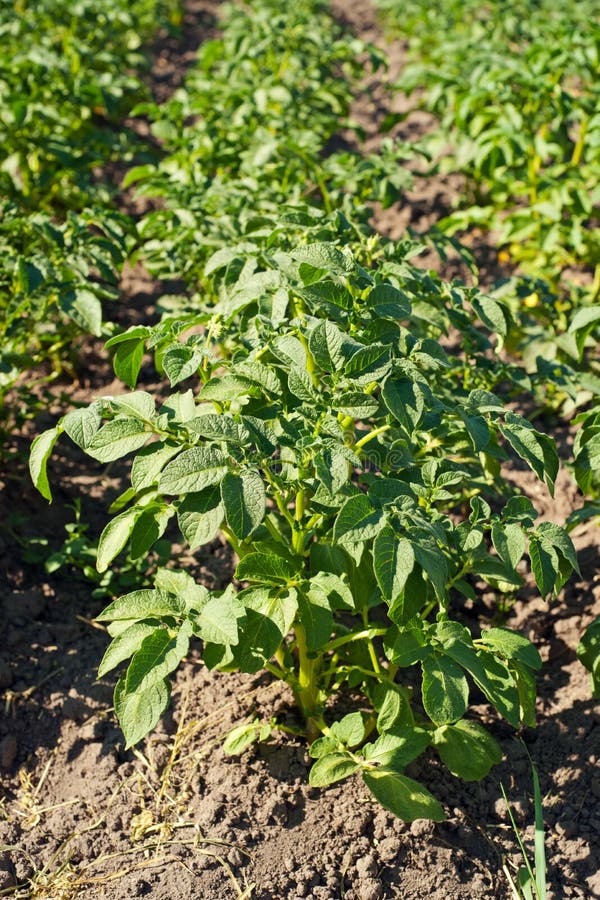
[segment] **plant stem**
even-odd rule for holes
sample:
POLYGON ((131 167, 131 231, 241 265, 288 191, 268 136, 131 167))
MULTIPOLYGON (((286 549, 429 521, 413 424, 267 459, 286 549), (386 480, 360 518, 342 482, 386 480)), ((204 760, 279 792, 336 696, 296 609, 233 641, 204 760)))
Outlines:
POLYGON ((310 741, 314 740, 322 730, 321 724, 322 720, 319 712, 317 675, 320 665, 321 657, 311 658, 308 652, 305 628, 297 622, 295 628, 296 643, 299 667, 297 685, 295 691, 298 704, 306 720, 307 726, 307 736, 310 741))
POLYGON ((354 449, 357 450, 363 447, 370 441, 381 434, 387 432, 392 428, 391 424, 386 424, 375 429, 367 434, 363 437, 354 445, 354 449))

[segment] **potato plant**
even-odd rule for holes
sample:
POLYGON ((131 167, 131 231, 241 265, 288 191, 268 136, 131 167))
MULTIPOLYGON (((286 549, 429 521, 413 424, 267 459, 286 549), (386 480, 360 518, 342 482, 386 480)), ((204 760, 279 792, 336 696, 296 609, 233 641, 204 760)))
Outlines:
POLYGON ((112 200, 116 187, 98 168, 119 161, 154 158, 157 153, 122 124, 135 104, 149 95, 141 77, 149 65, 143 47, 162 26, 177 25, 180 10, 176 0, 137 0, 133 2, 81 0, 74 4, 59 0, 41 0, 35 3, 5 1, 0 4, 0 136, 3 149, 0 183, 3 199, 0 204, 0 397, 1 401, 24 373, 45 365, 41 377, 55 377, 73 358, 72 346, 75 335, 107 335, 111 308, 104 302, 115 298, 121 269, 135 242, 135 223, 118 211, 112 200))
POLYGON ((153 132, 168 153, 158 164, 135 167, 126 176, 125 185, 136 184, 139 195, 159 198, 161 206, 144 216, 138 226, 142 243, 138 254, 148 269, 159 278, 183 277, 192 295, 204 284, 204 265, 215 250, 247 241, 268 248, 282 232, 282 209, 289 207, 288 228, 296 230, 313 223, 317 210, 343 212, 350 220, 363 225, 370 215, 366 200, 379 200, 389 206, 410 182, 410 174, 400 163, 415 152, 402 143, 388 141, 379 153, 365 154, 332 149, 332 139, 349 121, 350 104, 366 67, 384 68, 383 54, 340 30, 321 2, 306 0, 284 10, 276 0, 261 0, 247 10, 236 6, 227 7, 221 20, 222 37, 203 45, 183 87, 163 106, 143 104, 137 110, 151 119, 153 132))
MULTIPOLYGON (((270 294, 254 282, 241 302, 235 286, 225 293, 202 331, 180 343, 183 375, 195 377, 198 389, 174 393, 157 409, 153 397, 142 389, 100 400, 70 413, 33 443, 30 468, 36 486, 50 500, 45 461, 63 432, 93 458, 106 463, 134 453, 130 484, 98 544, 98 568, 104 571, 127 544, 132 558, 146 554, 173 522, 193 550, 213 540, 220 529, 238 558, 233 582, 223 591, 210 591, 179 569, 161 569, 153 589, 137 590, 112 602, 100 616, 113 639, 100 666, 101 675, 130 660, 115 689, 115 706, 129 747, 153 728, 170 700, 169 676, 196 640, 208 668, 254 672, 264 669, 289 685, 295 697, 313 759, 310 783, 321 787, 358 772, 381 804, 405 819, 445 816, 436 798, 403 770, 431 746, 455 775, 470 780, 482 778, 502 755, 496 741, 468 712, 475 687, 513 727, 534 722, 535 677, 540 655, 524 636, 499 626, 473 634, 455 616, 462 598, 476 599, 480 581, 501 593, 522 583, 521 561, 527 550, 541 594, 554 597, 577 564, 571 540, 560 526, 536 522, 534 506, 523 496, 502 497, 494 464, 513 451, 552 489, 559 465, 554 444, 488 390, 460 388, 452 375, 454 364, 436 339, 414 336, 412 300, 418 309, 420 296, 395 286, 376 264, 365 270, 350 251, 328 243, 312 243, 279 254, 271 272, 279 284, 270 294), (334 705, 342 689, 352 698, 355 711, 339 718, 334 705), (240 314, 252 297, 261 311, 247 320, 240 314)), ((240 749, 275 726, 247 724, 228 739, 229 750, 240 749)), ((136 344, 142 336, 135 328, 112 340, 113 348, 136 344)), ((134 382, 140 354, 129 371, 134 382)))
POLYGON ((600 122, 598 115, 598 23, 594 3, 540 3, 535 15, 526 12, 519 0, 510 3, 470 4, 467 16, 462 5, 446 0, 425 8, 417 4, 399 4, 391 0, 380 0, 390 21, 413 33, 414 59, 401 75, 399 86, 406 91, 421 90, 419 102, 439 116, 440 128, 431 137, 431 147, 441 171, 459 172, 466 176, 468 189, 458 210, 442 224, 449 233, 479 224, 497 231, 505 253, 530 274, 550 280, 556 288, 564 270, 577 265, 597 269, 588 295, 597 300, 600 289, 598 210, 600 201, 595 173, 598 165, 600 122))

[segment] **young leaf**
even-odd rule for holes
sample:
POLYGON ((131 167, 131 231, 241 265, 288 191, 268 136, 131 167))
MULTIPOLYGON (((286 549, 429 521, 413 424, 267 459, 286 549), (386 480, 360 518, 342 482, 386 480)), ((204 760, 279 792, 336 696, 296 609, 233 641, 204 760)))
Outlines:
POLYGON ((467 681, 459 666, 445 656, 435 653, 421 661, 423 671, 422 690, 423 705, 430 719, 437 725, 441 725, 454 722, 463 716, 467 707, 469 691, 467 681))
POLYGON ((144 639, 156 629, 158 625, 145 622, 135 622, 114 638, 106 650, 98 669, 98 678, 102 677, 122 662, 132 656, 139 648, 144 639))
POLYGON ((433 742, 441 758, 453 774, 467 781, 479 781, 488 774, 493 765, 500 763, 502 759, 502 751, 497 743, 482 726, 475 722, 462 720, 454 724, 445 725, 437 729, 433 735, 433 742))
POLYGON ((397 536, 391 526, 387 525, 376 535, 373 546, 374 571, 384 599, 391 604, 401 594, 404 589, 408 577, 415 565, 415 555, 411 543, 405 538, 397 536))
POLYGON ((346 715, 341 720, 334 722, 330 729, 330 735, 341 743, 350 748, 357 746, 363 741, 366 735, 365 721, 363 715, 358 711, 346 715))
POLYGON ((542 663, 540 655, 536 647, 525 637, 521 634, 504 627, 494 627, 482 631, 480 641, 492 650, 498 653, 506 659, 517 661, 535 670, 541 669, 542 663))
POLYGON ((156 628, 153 632, 144 639, 139 649, 134 655, 127 670, 125 683, 126 693, 133 693, 139 690, 144 690, 148 685, 159 683, 176 668, 188 651, 191 626, 190 622, 184 621, 176 633, 172 633, 170 629, 165 627, 156 628))
POLYGON ((137 506, 126 510, 108 522, 101 535, 99 541, 96 562, 97 571, 101 573, 106 571, 113 559, 121 552, 131 535, 137 518, 140 514, 140 510, 137 506))
POLYGON ((88 454, 102 463, 111 462, 139 449, 148 441, 150 434, 146 429, 145 424, 137 418, 127 417, 119 417, 103 425, 96 433, 85 449, 88 454))
POLYGON ((115 688, 114 697, 114 703, 115 711, 126 740, 126 749, 132 747, 153 730, 169 703, 171 688, 167 679, 151 683, 132 692, 126 689, 126 676, 122 675, 119 679, 115 688))
POLYGON ((309 783, 311 787, 324 787, 348 777, 353 774, 360 768, 359 764, 348 755, 338 751, 326 755, 318 759, 313 765, 309 774, 309 783))
POLYGON ((371 764, 379 766, 396 771, 401 771, 415 759, 422 754, 431 742, 431 736, 424 728, 396 727, 393 731, 381 734, 374 742, 364 746, 364 759, 371 764))
POLYGON ((368 788, 379 802, 383 806, 404 821, 409 822, 422 818, 437 821, 443 821, 446 817, 439 801, 424 787, 414 780, 393 770, 382 767, 383 768, 363 770, 363 778, 368 788))
POLYGON ((228 524, 235 536, 240 540, 244 540, 250 536, 263 521, 266 510, 266 497, 263 479, 258 473, 252 470, 245 470, 240 474, 226 473, 221 483, 221 495, 228 524))
POLYGON ((220 483, 227 472, 227 456, 221 451, 214 448, 195 447, 182 453, 166 465, 159 478, 158 489, 161 493, 173 495, 198 492, 206 488, 220 483))
POLYGON ((52 502, 52 496, 47 476, 47 462, 62 430, 58 426, 44 432, 36 437, 32 443, 29 460, 29 468, 31 477, 34 485, 46 500, 52 502))
POLYGON ((132 592, 116 599, 96 617, 97 621, 137 621, 150 618, 173 617, 182 616, 183 610, 176 597, 160 590, 145 589, 132 592))
POLYGON ((184 538, 188 541, 191 551, 214 540, 223 522, 224 516, 224 509, 218 487, 214 486, 201 491, 188 494, 179 505, 177 511, 178 524, 184 538))
POLYGON ((223 751, 228 755, 239 755, 250 746, 260 740, 266 740, 271 729, 267 726, 268 732, 265 736, 265 725, 255 721, 236 726, 228 732, 223 745, 223 751))
POLYGON ((256 552, 251 552, 242 557, 236 570, 236 578, 241 581, 253 581, 264 584, 286 584, 294 578, 299 572, 299 563, 287 558, 272 553, 256 552))

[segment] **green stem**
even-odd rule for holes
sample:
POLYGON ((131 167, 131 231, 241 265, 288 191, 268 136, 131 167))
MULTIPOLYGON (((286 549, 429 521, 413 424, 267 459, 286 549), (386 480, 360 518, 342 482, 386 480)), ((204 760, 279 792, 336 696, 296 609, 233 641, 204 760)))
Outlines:
POLYGON ((331 652, 346 644, 356 640, 369 639, 386 634, 388 628, 382 628, 371 627, 362 631, 344 635, 335 639, 326 645, 323 649, 324 652, 331 652))
POLYGON ((579 165, 583 152, 589 119, 589 117, 585 116, 581 123, 579 134, 576 143, 575 143, 571 159, 571 165, 575 167, 579 165))
POLYGON ((390 430, 392 426, 391 424, 386 424, 375 429, 367 434, 362 438, 355 444, 353 449, 357 450, 360 449, 376 437, 390 430))
POLYGON ((308 653, 306 634, 304 627, 296 622, 295 627, 296 644, 299 666, 297 684, 295 691, 298 704, 306 720, 307 726, 307 736, 310 741, 314 740, 323 729, 319 707, 318 684, 317 678, 320 665, 321 657, 311 658, 308 653))

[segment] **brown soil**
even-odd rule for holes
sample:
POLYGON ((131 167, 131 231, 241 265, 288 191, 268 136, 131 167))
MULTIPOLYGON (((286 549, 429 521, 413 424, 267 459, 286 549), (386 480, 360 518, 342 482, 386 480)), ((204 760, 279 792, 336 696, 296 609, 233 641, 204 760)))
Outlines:
MULTIPOLYGON (((0 889, 17 889, 17 896, 51 900, 84 896, 121 900, 144 896, 172 900, 232 898, 346 900, 507 898, 511 895, 502 868, 504 858, 512 872, 519 858, 499 785, 504 785, 530 847, 533 821, 529 753, 540 770, 547 832, 550 898, 600 898, 600 706, 591 699, 589 678, 574 653, 582 629, 600 610, 598 531, 584 526, 575 534, 583 574, 571 581, 556 604, 549 606, 528 586, 507 614, 507 622, 534 639, 545 661, 539 687, 538 726, 518 738, 483 705, 477 709, 501 744, 506 758, 482 783, 466 784, 454 778, 429 755, 410 770, 445 803, 447 822, 403 824, 371 801, 357 780, 319 792, 306 786, 309 761, 303 744, 289 735, 261 745, 232 760, 221 751, 222 736, 232 726, 254 715, 296 723, 289 695, 268 677, 209 673, 194 653, 177 674, 172 711, 138 750, 126 751, 111 708, 113 679, 94 677, 108 637, 94 619, 105 602, 91 597, 92 587, 70 568, 48 576, 41 565, 23 563, 23 552, 42 536, 57 550, 72 514, 64 505, 83 495, 83 516, 95 536, 104 524, 107 506, 119 490, 119 469, 103 470, 66 445, 50 467, 56 502, 50 507, 35 493, 22 462, 30 436, 48 426, 69 403, 118 389, 100 345, 89 345, 77 385, 54 386, 50 406, 5 448, 11 459, 1 475, 0 570, 2 574, 0 680, 4 703, 0 719, 0 779, 5 792, 0 808, 0 889)), ((160 100, 179 82, 200 35, 213 29, 216 3, 189 6, 188 47, 169 40, 155 51, 171 74, 155 89, 160 100)), ((543 517, 560 522, 581 499, 567 473, 562 473, 554 501, 516 466, 505 473, 533 498, 543 517)), ((411 192, 404 207, 374 216, 376 224, 393 234, 415 219, 432 224, 440 203, 435 185, 425 193, 411 192)), ((138 270, 124 281, 123 318, 150 315, 157 298, 157 285, 138 270)), ((225 584, 231 572, 232 558, 219 540, 189 562, 210 587, 225 584)), ((381 36, 367 2, 345 3, 336 4, 357 32, 379 43, 381 36)), ((371 141, 376 141, 378 110, 366 92, 357 109, 371 141)), ((464 608, 465 620, 473 624, 492 615, 492 599, 484 595, 478 608, 464 608)), ((390 46, 394 66, 401 65, 403 47, 390 46)), ((411 118, 401 124, 410 133, 411 118)))

